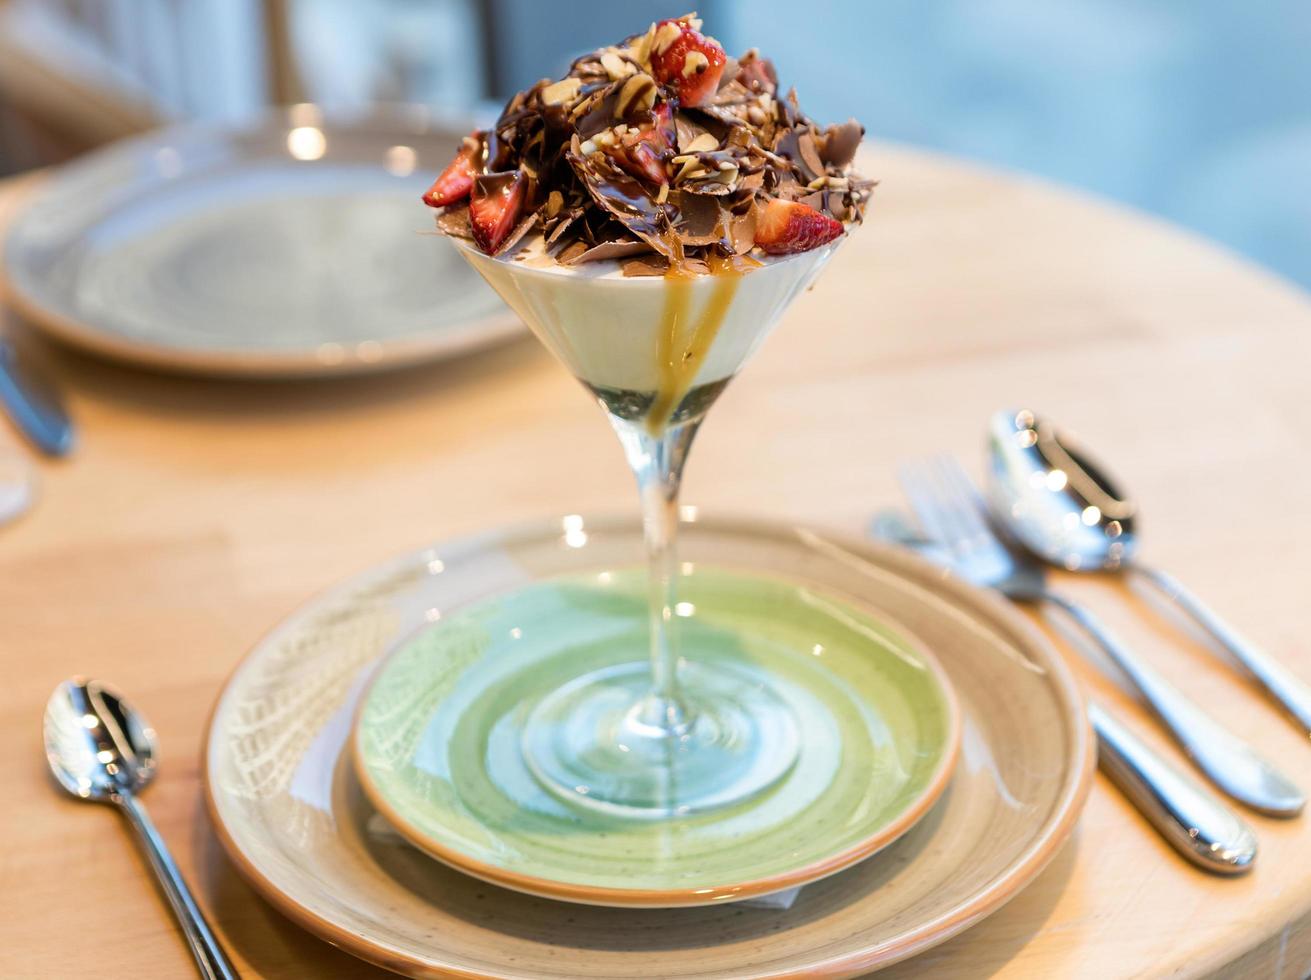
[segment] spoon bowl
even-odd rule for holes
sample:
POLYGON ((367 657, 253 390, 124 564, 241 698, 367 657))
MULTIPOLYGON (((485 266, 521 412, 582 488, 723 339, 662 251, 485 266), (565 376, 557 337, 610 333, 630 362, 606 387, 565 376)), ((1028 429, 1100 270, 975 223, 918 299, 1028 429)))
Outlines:
POLYGON ((995 413, 989 424, 988 455, 988 497, 992 510, 1027 548, 1048 561, 1072 571, 1120 571, 1131 561, 1137 549, 1136 523, 1137 506, 1070 436, 1027 410, 1006 410, 995 413))
POLYGON ((112 803, 122 794, 139 792, 149 784, 156 772, 157 737, 147 720, 119 695, 98 681, 74 678, 59 684, 47 704, 44 720, 44 743, 51 770, 59 784, 73 796, 97 802, 112 803))

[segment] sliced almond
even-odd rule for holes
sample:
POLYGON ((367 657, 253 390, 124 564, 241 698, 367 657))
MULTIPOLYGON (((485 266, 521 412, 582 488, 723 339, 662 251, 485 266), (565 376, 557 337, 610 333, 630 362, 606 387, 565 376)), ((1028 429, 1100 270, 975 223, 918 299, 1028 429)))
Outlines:
POLYGON ((578 95, 582 83, 580 78, 570 76, 545 87, 541 94, 543 102, 549 105, 559 105, 573 100, 578 95))
POLYGON ((709 62, 707 57, 703 52, 693 50, 689 52, 685 58, 684 64, 681 73, 684 78, 688 78, 694 75, 705 71, 709 66, 709 62))
POLYGON ((682 30, 678 23, 673 21, 669 21, 660 25, 657 29, 654 36, 651 49, 654 54, 662 54, 682 35, 682 30))
POLYGON ((558 190, 554 190, 549 193, 546 208, 546 213, 548 217, 554 217, 561 209, 563 205, 563 196, 558 190))
MULTIPOLYGON (((681 170, 675 176, 674 181, 678 183, 688 178, 707 171, 696 156, 688 156, 683 159, 681 170)), ((675 158, 676 163, 679 158, 675 158)))
POLYGON ((629 46, 628 51, 633 60, 643 65, 648 65, 656 32, 656 26, 653 22, 646 33, 629 46))
POLYGON ((683 153, 692 153, 713 151, 719 148, 719 141, 711 134, 707 132, 703 132, 690 141, 689 145, 682 147, 683 153))
POLYGON ((654 79, 646 73, 637 73, 628 78, 621 89, 618 97, 615 102, 614 114, 615 118, 621 118, 634 111, 650 110, 654 105, 657 88, 654 79))
POLYGON ((616 81, 636 73, 635 65, 623 58, 615 49, 605 51, 601 56, 600 61, 602 66, 611 80, 616 81))

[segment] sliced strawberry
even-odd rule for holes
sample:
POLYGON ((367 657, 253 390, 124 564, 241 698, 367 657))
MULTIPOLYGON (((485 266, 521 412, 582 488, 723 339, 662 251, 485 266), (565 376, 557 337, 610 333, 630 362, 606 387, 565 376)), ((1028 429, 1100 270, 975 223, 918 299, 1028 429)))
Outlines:
POLYGON ((521 170, 479 175, 474 178, 469 213, 472 234, 476 245, 486 254, 494 254, 518 222, 523 206, 527 181, 521 170))
POLYGON ((615 149, 614 158, 622 168, 638 178, 657 184, 668 184, 669 180, 665 165, 665 161, 676 139, 673 123, 673 111, 671 103, 665 102, 652 109, 652 123, 628 131, 615 149))
POLYGON ((671 148, 676 144, 677 138, 676 128, 674 122, 674 108, 672 103, 665 101, 655 106, 652 110, 653 123, 649 132, 644 127, 642 131, 650 141, 660 140, 659 149, 664 150, 671 148))
POLYGON ((779 255, 808 251, 834 240, 844 232, 842 223, 802 203, 771 199, 761 210, 758 216, 755 233, 755 244, 768 254, 779 255))
POLYGON ((452 161, 423 196, 424 203, 431 207, 442 207, 458 202, 469 196, 473 186, 475 176, 481 171, 480 159, 482 148, 482 133, 474 131, 464 142, 452 161))
POLYGON ((622 148, 616 155, 616 159, 620 166, 638 178, 657 184, 667 184, 669 180, 665 166, 660 154, 649 142, 638 141, 632 147, 622 148))
POLYGON ((742 61, 737 75, 737 81, 754 93, 766 93, 773 94, 777 88, 777 77, 773 65, 769 60, 756 56, 742 61))
POLYGON ((657 81, 675 91, 683 106, 696 106, 707 100, 717 89, 727 59, 724 51, 717 41, 704 35, 683 20, 665 20, 657 24, 653 50, 651 56, 652 72, 657 81), (667 40, 675 28, 678 32, 677 37, 667 40))

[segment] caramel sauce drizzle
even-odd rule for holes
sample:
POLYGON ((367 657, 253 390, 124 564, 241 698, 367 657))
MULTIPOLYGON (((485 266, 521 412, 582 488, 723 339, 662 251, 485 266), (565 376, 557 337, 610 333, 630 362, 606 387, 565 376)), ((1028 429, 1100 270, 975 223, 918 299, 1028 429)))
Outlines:
POLYGON ((749 263, 759 265, 752 260, 739 257, 727 258, 711 255, 706 260, 716 280, 706 304, 695 323, 688 323, 695 273, 682 268, 680 262, 672 262, 665 278, 665 297, 658 351, 659 384, 656 395, 646 417, 645 424, 650 434, 657 435, 663 431, 690 389, 716 337, 735 296, 740 278, 749 263))

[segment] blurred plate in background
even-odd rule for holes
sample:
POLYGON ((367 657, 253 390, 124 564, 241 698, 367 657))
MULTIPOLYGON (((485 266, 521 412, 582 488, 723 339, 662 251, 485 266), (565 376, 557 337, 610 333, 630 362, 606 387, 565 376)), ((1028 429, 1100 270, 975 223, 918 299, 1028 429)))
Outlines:
POLYGON ((9 298, 31 323, 77 345, 118 358, 179 370, 242 376, 309 376, 354 373, 454 356, 495 343, 522 331, 520 323, 435 229, 420 196, 473 124, 437 118, 419 107, 376 109, 365 115, 324 117, 316 106, 301 105, 274 112, 244 126, 194 124, 170 128, 113 145, 63 167, 41 185, 9 228, 2 264, 9 298))

